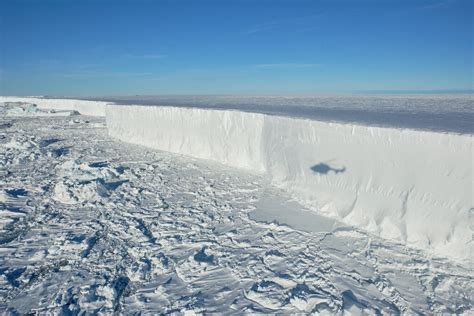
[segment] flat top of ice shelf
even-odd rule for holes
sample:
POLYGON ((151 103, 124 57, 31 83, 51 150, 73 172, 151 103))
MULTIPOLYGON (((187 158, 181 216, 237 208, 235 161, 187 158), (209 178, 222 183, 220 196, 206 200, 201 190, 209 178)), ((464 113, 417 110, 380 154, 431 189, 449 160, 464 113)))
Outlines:
POLYGON ((95 100, 104 100, 122 104, 150 105, 206 108, 217 109, 229 109, 283 116, 299 117, 323 121, 342 122, 389 127, 406 128, 466 134, 474 134, 474 117, 473 94, 404 94, 330 95, 308 96, 124 96, 95 98, 95 100))

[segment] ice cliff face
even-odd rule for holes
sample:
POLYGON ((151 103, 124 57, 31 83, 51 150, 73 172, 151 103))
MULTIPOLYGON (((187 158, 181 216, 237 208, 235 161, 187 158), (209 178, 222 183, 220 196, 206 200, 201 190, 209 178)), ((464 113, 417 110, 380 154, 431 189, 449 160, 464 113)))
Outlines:
POLYGON ((472 207, 472 136, 420 131, 338 124, 244 112, 186 108, 139 106, 135 105, 107 105, 106 118, 110 135, 120 140, 162 150, 215 161, 231 166, 265 173, 273 184, 292 193, 295 198, 308 207, 349 224, 365 229, 378 235, 460 260, 468 259, 472 249, 469 213, 472 207))
POLYGON ((263 172, 265 168, 263 153, 261 149, 264 116, 260 114, 246 113, 234 111, 218 111, 187 108, 136 106, 132 105, 126 106, 111 105, 107 107, 106 118, 109 134, 118 139, 128 142, 203 159, 213 160, 230 166, 263 172))
POLYGON ((470 136, 346 125, 271 117, 266 117, 262 147, 265 154, 266 171, 272 179, 272 183, 293 193, 295 197, 316 210, 339 219, 348 224, 363 228, 386 238, 394 239, 424 249, 429 249, 436 253, 461 258, 468 258, 471 238, 469 215, 472 204, 472 140, 470 136))
POLYGON ((229 110, 133 105, 117 105, 91 101, 31 98, 1 97, 0 101, 20 101, 34 103, 43 108, 77 110, 80 114, 106 116, 109 134, 119 140, 142 145, 152 148, 215 161, 231 166, 265 174, 272 184, 291 193, 295 199, 311 209, 389 239, 427 250, 436 255, 446 256, 461 261, 468 261, 472 253, 472 225, 473 167, 472 134, 457 134, 334 123, 229 110))

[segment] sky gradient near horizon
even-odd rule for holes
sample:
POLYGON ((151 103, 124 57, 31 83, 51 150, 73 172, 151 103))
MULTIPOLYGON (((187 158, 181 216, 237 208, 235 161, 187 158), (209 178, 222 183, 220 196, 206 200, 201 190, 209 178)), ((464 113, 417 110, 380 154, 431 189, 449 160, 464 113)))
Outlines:
POLYGON ((166 1, 136 1, 9 0, 0 2, 0 95, 119 95, 142 94, 307 94, 360 91, 411 90, 472 90, 473 1, 468 0, 436 0, 322 1, 290 0, 166 1))

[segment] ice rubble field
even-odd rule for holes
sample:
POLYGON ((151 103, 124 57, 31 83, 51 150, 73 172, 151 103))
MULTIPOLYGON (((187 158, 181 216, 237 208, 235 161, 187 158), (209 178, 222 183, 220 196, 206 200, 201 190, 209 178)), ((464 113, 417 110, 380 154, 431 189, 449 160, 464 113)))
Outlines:
POLYGON ((40 312, 118 311, 183 312, 343 312, 471 312, 472 308, 472 219, 472 134, 380 127, 325 122, 245 112, 197 108, 114 105, 106 102, 1 97, 0 102, 28 102, 26 105, 2 104, 0 121, 1 190, 0 273, 0 309, 13 313, 40 312), (144 149, 137 144, 186 156, 144 149), (114 138, 134 144, 119 143, 114 138))

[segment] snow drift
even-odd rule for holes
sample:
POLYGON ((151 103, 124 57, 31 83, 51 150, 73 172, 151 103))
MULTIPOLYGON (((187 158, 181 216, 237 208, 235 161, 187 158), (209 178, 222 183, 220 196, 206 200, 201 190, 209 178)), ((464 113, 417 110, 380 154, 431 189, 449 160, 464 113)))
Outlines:
POLYGON ((266 174, 273 184, 292 193, 297 200, 316 211, 387 238, 399 241, 418 248, 427 249, 432 253, 460 260, 468 260, 472 251, 470 215, 472 208, 472 135, 465 135, 330 123, 245 112, 189 108, 140 106, 134 105, 107 105, 106 117, 109 134, 117 139, 158 149, 215 161, 234 167, 242 168, 266 174))
POLYGON ((42 109, 59 110, 65 110, 76 111, 83 115, 96 116, 105 116, 105 107, 108 102, 100 101, 79 100, 71 99, 54 99, 35 97, 6 97, 0 96, 0 102, 21 102, 35 104, 38 108, 42 109))

